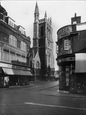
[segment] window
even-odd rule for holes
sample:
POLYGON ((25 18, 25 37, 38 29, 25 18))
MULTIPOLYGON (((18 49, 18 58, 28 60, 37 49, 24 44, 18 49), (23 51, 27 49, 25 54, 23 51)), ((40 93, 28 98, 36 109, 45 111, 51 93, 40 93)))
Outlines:
POLYGON ((22 41, 21 42, 21 50, 26 51, 27 51, 26 47, 26 43, 22 41))
POLYGON ((21 46, 20 47, 21 43, 18 39, 17 41, 17 47, 20 48, 21 46))
POLYGON ((17 47, 17 38, 16 40, 15 36, 11 35, 9 35, 9 44, 13 46, 17 47))
POLYGON ((59 53, 58 46, 57 44, 56 47, 56 53, 59 53))
POLYGON ((8 21, 8 25, 9 25, 14 28, 14 25, 15 21, 11 18, 9 16, 8 21))
POLYGON ((36 69, 39 69, 40 68, 40 64, 37 60, 36 67, 36 69))
POLYGON ((15 53, 14 52, 10 52, 9 59, 10 62, 14 60, 15 60, 15 53))
POLYGON ((19 31, 24 35, 26 35, 25 30, 22 26, 17 26, 19 27, 19 31))
POLYGON ((73 20, 73 24, 76 24, 78 22, 74 21, 73 20))
POLYGON ((22 55, 22 62, 25 62, 26 64, 26 57, 22 55))
POLYGON ((4 49, 2 53, 2 60, 8 62, 9 62, 9 51, 5 49, 4 49))
POLYGON ((17 54, 16 57, 17 60, 20 61, 21 61, 20 58, 20 54, 17 54))

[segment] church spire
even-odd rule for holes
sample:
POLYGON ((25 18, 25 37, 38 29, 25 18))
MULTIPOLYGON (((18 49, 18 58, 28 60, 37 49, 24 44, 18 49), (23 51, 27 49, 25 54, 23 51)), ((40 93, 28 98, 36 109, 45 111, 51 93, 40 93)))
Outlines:
POLYGON ((37 14, 39 14, 39 10, 37 2, 36 1, 35 12, 37 14))
POLYGON ((37 2, 36 3, 34 15, 35 22, 36 21, 40 20, 39 19, 39 10, 37 2))

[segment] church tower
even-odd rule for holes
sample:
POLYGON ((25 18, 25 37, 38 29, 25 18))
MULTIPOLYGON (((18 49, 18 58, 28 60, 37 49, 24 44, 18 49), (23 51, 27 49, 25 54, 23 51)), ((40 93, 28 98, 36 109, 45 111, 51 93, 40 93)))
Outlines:
POLYGON ((36 78, 39 77, 40 73, 40 66, 41 68, 40 64, 41 65, 40 61, 39 52, 39 9, 37 3, 36 3, 34 15, 34 19, 33 30, 33 57, 34 65, 33 63, 34 68, 33 66, 34 70, 34 75, 36 78))
POLYGON ((33 28, 34 26, 33 35, 33 56, 34 68, 34 72, 36 79, 38 75, 40 78, 41 79, 45 80, 46 79, 50 77, 53 69, 54 67, 53 49, 52 31, 52 22, 51 18, 47 18, 47 14, 46 11, 43 19, 39 19, 39 9, 37 3, 36 3, 34 15, 34 23, 33 28))

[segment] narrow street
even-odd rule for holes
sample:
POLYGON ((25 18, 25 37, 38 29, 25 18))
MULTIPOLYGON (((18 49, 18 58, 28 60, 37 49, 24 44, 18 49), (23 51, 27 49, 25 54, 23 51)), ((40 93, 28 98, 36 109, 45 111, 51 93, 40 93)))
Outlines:
POLYGON ((16 86, 8 88, 4 88, 0 89, 0 115, 86 115, 86 100, 85 96, 76 95, 72 94, 68 94, 67 92, 59 92, 58 89, 58 81, 45 81, 41 82, 33 82, 29 84, 31 85, 23 86, 16 86))

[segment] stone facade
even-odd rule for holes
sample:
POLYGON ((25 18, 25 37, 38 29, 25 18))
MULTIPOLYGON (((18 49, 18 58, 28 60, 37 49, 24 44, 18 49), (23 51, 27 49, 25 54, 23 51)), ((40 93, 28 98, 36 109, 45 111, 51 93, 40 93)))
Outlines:
MULTIPOLYGON (((34 63, 38 62, 39 63, 39 67, 38 70, 39 68, 39 73, 38 73, 40 77, 40 79, 45 79, 48 77, 48 73, 51 69, 52 72, 53 69, 51 68, 54 68, 54 60, 53 51, 53 47, 52 32, 52 23, 51 18, 47 19, 47 16, 46 11, 43 19, 39 19, 39 9, 37 3, 36 4, 34 16, 34 31, 33 36, 34 34, 33 41, 33 55, 34 65, 36 65, 36 64, 34 63), (48 69, 49 67, 50 69, 50 70, 48 69), (38 58, 35 58, 36 57, 38 58)), ((37 67, 35 67, 37 66, 33 67, 37 69, 37 67)))

